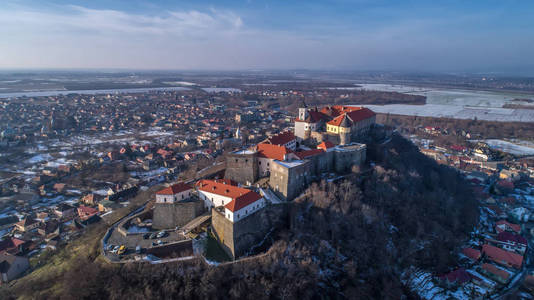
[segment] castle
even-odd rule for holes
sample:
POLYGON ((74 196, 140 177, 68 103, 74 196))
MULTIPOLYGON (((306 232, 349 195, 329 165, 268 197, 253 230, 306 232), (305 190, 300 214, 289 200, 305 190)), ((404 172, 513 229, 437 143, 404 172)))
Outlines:
POLYGON ((366 145, 356 142, 365 137, 375 122, 375 113, 366 108, 343 106, 328 106, 321 109, 299 108, 299 115, 295 122, 294 132, 285 131, 273 136, 254 146, 227 154, 226 161, 225 179, 213 180, 200 180, 193 186, 185 184, 177 184, 157 192, 154 216, 154 227, 159 228, 181 226, 206 211, 211 211, 211 223, 212 233, 226 253, 233 259, 247 252, 251 245, 258 244, 284 213, 285 205, 269 205, 264 191, 258 188, 254 190, 240 186, 240 184, 251 186, 261 178, 268 178, 267 184, 272 192, 280 199, 288 201, 295 199, 312 181, 320 179, 326 174, 349 172, 353 166, 362 164, 366 159, 366 145), (191 197, 193 190, 195 197, 191 197))
POLYGON ((244 184, 250 185, 260 178, 269 177, 269 186, 281 199, 292 200, 307 187, 310 182, 320 177, 324 173, 342 173, 350 170, 353 165, 359 165, 366 160, 366 145, 354 142, 367 135, 376 118, 375 113, 367 108, 344 106, 328 106, 321 109, 309 109, 305 107, 299 108, 299 116, 295 121, 295 127, 294 132, 286 131, 271 137, 251 148, 233 152, 227 155, 225 178, 244 184), (319 143, 312 149, 303 144, 311 145, 319 143))
POLYGON ((306 107, 299 108, 299 113, 298 117, 295 121, 295 136, 301 141, 312 139, 318 142, 328 140, 341 145, 348 144, 366 135, 371 127, 376 121, 376 114, 368 108, 336 105, 323 107, 320 111, 318 108, 309 109, 306 107))

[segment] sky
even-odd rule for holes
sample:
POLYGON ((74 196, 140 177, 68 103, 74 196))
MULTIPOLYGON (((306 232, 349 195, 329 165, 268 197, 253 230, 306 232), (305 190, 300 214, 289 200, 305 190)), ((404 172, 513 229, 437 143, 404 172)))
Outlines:
POLYGON ((228 70, 314 69, 319 70, 487 72, 516 72, 534 71, 534 1, 491 0, 471 1, 433 1, 332 0, 328 1, 300 0, 271 1, 139 0, 0 0, 0 69, 27 69, 54 68, 81 69, 228 70))

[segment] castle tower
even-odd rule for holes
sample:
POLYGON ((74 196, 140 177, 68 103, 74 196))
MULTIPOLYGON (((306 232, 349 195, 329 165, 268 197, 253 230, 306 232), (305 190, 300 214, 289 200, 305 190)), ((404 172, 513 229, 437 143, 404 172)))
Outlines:
POLYGON ((299 117, 297 117, 301 120, 306 120, 308 116, 308 110, 305 106, 304 108, 299 108, 299 117))
POLYGON ((308 109, 306 104, 303 99, 299 104, 298 108, 299 112, 298 118, 301 120, 306 120, 306 119, 308 116, 308 109))
POLYGON ((343 145, 350 144, 351 142, 351 127, 352 125, 350 120, 346 113, 345 113, 344 117, 339 126, 339 132, 340 144, 343 145))

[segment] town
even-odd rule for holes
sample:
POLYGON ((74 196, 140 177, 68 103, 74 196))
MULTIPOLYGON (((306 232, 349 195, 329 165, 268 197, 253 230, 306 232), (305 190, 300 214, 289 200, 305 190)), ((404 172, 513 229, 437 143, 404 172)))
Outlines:
POLYGON ((458 253, 462 263, 446 274, 432 274, 416 269, 406 271, 405 282, 423 297, 473 295, 484 297, 520 290, 528 293, 534 290, 534 269, 530 268, 531 257, 530 246, 534 230, 534 163, 531 157, 503 152, 484 142, 484 136, 458 128, 441 128, 437 126, 395 127, 388 123, 390 116, 376 113, 364 106, 331 104, 327 99, 339 97, 350 103, 351 96, 334 89, 315 92, 292 90, 277 91, 228 89, 223 88, 207 91, 197 89, 132 93, 30 97, 3 100, 0 112, 4 121, 0 144, 2 148, 1 222, 2 238, 0 248, 6 268, 2 272, 3 283, 14 280, 38 267, 48 255, 82 236, 87 228, 102 222, 109 226, 101 241, 101 253, 108 263, 144 263, 159 264, 201 258, 210 265, 235 262, 263 255, 269 248, 272 234, 287 216, 287 204, 298 199, 313 182, 340 182, 347 174, 362 173, 372 162, 367 157, 367 142, 387 144, 392 133, 400 133, 417 145, 422 153, 439 163, 458 169, 470 183, 480 205, 480 222, 458 253), (287 97, 295 101, 293 113, 280 109, 287 97), (316 95, 324 97, 318 105, 316 95))

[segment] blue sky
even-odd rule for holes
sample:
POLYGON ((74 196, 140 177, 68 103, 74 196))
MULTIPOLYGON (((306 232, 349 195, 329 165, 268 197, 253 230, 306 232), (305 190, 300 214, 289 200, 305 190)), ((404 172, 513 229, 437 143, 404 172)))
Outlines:
POLYGON ((90 1, 70 0, 2 0, 0 13, 0 68, 103 68, 207 70, 270 69, 326 69, 363 70, 507 72, 534 70, 534 1, 382 1, 378 0, 286 1, 249 1, 95 0, 90 1))

